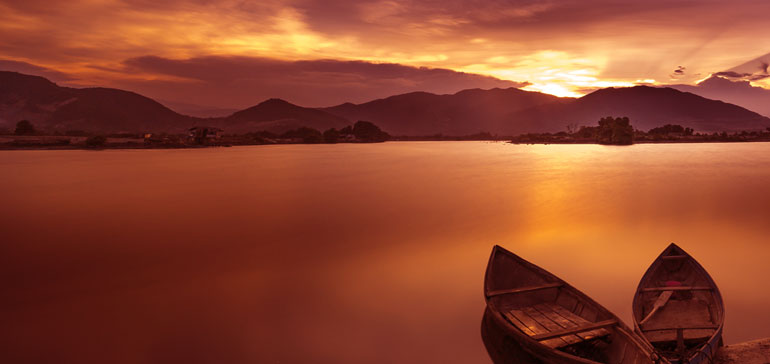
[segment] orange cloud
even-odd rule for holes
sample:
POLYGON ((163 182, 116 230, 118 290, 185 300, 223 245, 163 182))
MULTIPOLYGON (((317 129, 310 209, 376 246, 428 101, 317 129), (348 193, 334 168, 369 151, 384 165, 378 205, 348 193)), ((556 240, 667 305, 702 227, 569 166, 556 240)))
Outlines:
POLYGON ((689 70, 678 82, 693 82, 751 58, 758 48, 769 49, 770 44, 756 35, 764 31, 770 3, 749 1, 675 1, 654 0, 641 3, 608 0, 592 1, 545 1, 505 0, 481 2, 454 0, 363 0, 355 2, 336 0, 266 0, 255 2, 232 0, 174 0, 161 2, 145 0, 73 0, 64 2, 0 0, 0 58, 39 65, 71 74, 82 84, 97 84, 134 77, 148 79, 159 75, 121 75, 107 70, 121 67, 122 60, 151 55, 177 60, 213 56, 244 56, 292 61, 310 59, 358 60, 440 68, 490 75, 510 81, 531 81, 529 88, 562 95, 578 95, 591 88, 634 84, 639 79, 665 80, 680 64, 689 70))

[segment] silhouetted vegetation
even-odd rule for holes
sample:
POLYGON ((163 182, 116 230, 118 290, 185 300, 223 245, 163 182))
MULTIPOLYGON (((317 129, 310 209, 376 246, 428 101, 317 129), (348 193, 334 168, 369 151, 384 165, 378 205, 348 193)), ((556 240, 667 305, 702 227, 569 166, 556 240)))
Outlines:
POLYGON ((667 125, 660 127, 653 128, 648 131, 648 134, 653 134, 657 135, 668 134, 693 135, 694 131, 692 128, 686 128, 680 125, 665 124, 667 125))
POLYGON ((112 138, 142 138, 144 134, 138 133, 128 133, 124 132, 122 133, 114 133, 108 134, 105 136, 112 138))
POLYGON ((326 130, 323 134, 323 138, 325 143, 337 143, 340 137, 340 132, 334 128, 333 128, 326 130))
POLYGON ((352 129, 352 133, 358 141, 363 142, 382 142, 386 141, 390 139, 390 135, 387 133, 382 131, 379 127, 372 123, 367 121, 357 121, 354 125, 352 129))
POLYGON ((106 144, 107 138, 101 135, 95 135, 87 138, 85 142, 85 145, 90 148, 97 148, 102 147, 106 144))
POLYGON ((520 135, 514 138, 511 142, 518 143, 594 143, 610 145, 628 145, 633 144, 635 136, 635 132, 628 117, 613 117, 609 116, 600 119, 597 126, 582 126, 577 128, 576 124, 568 124, 567 131, 555 133, 532 133, 520 135))
POLYGON ((486 141, 509 140, 513 137, 507 136, 494 135, 488 132, 480 132, 475 134, 465 135, 447 135, 439 134, 419 136, 392 136, 390 140, 407 141, 486 141))
POLYGON ((17 135, 35 135, 36 131, 33 125, 30 121, 26 120, 21 120, 16 124, 16 128, 14 134, 17 135))
POLYGON ((629 121, 626 125, 627 117, 617 118, 608 117, 600 119, 599 126, 582 126, 578 128, 574 125, 568 125, 566 132, 548 133, 535 133, 523 134, 513 138, 512 143, 524 143, 567 144, 576 143, 587 144, 591 143, 608 144, 628 144, 629 138, 633 143, 670 142, 737 142, 760 141, 770 141, 770 127, 765 130, 735 132, 731 133, 725 132, 701 133, 696 132, 691 128, 673 124, 667 124, 660 127, 653 128, 646 132, 639 130, 634 130, 629 121))
POLYGON ((619 145, 629 145, 633 144, 634 135, 634 131, 631 125, 628 117, 620 117, 616 118, 610 117, 606 117, 599 120, 599 125, 596 136, 596 140, 598 144, 619 145))
POLYGON ((306 144, 315 144, 323 142, 323 136, 320 131, 312 128, 305 127, 301 127, 301 128, 290 130, 282 134, 280 138, 287 139, 297 139, 306 144))

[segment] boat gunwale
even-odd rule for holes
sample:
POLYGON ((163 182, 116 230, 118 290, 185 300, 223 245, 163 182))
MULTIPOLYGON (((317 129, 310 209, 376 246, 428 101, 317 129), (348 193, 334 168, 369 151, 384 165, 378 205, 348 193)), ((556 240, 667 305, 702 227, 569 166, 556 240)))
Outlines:
POLYGON ((608 315, 617 322, 610 327, 612 331, 623 335, 630 344, 635 346, 646 356, 650 359, 650 364, 655 361, 651 358, 654 353, 652 346, 645 341, 640 339, 621 319, 588 296, 573 286, 557 276, 498 245, 495 245, 490 256, 484 278, 484 295, 487 307, 493 314, 493 318, 505 331, 513 334, 518 339, 528 343, 522 347, 536 357, 543 357, 541 353, 534 352, 533 346, 540 348, 543 352, 547 352, 558 356, 563 359, 588 364, 602 364, 595 361, 570 354, 554 348, 550 348, 522 332, 504 318, 502 313, 495 304, 490 303, 491 298, 499 296, 488 296, 490 274, 497 254, 504 254, 512 258, 519 263, 531 268, 534 272, 562 284, 554 289, 566 290, 581 300, 597 309, 598 313, 608 315))

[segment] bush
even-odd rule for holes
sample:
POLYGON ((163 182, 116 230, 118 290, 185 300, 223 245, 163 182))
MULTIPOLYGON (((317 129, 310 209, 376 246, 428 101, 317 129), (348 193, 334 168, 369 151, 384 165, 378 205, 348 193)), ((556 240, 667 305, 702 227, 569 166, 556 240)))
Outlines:
POLYGON ((320 143, 324 140, 322 134, 318 130, 310 128, 304 127, 300 127, 300 128, 288 131, 282 134, 281 137, 286 138, 297 139, 301 139, 303 143, 312 144, 320 143))
POLYGON ((86 139, 85 143, 87 147, 92 148, 96 148, 104 146, 106 142, 106 137, 99 135, 94 135, 96 136, 91 136, 86 139))
POLYGON ((334 128, 333 128, 326 130, 323 134, 323 138, 325 143, 337 143, 339 139, 340 133, 334 128))
POLYGON ((359 121, 354 124, 352 129, 352 133, 359 141, 368 142, 382 142, 386 141, 390 139, 390 135, 379 128, 379 127, 372 123, 367 121, 359 121))
POLYGON ((649 130, 648 133, 657 135, 674 134, 688 135, 693 135, 694 131, 692 128, 686 128, 680 125, 667 124, 661 127, 657 127, 649 130))
POLYGON ((628 145, 633 144, 634 132, 629 120, 627 117, 618 118, 606 117, 599 120, 599 125, 596 137, 599 144, 628 145))
POLYGON ((36 131, 33 125, 30 121, 26 120, 21 120, 16 124, 15 135, 34 135, 36 131))

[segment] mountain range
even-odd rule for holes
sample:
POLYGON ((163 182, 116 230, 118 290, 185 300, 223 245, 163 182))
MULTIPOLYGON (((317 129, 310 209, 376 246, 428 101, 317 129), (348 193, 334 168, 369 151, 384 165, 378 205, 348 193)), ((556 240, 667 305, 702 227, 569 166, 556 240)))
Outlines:
POLYGON ((670 88, 643 86, 601 89, 580 98, 561 98, 546 94, 513 88, 484 90, 472 89, 446 95, 417 92, 398 95, 359 104, 348 103, 326 108, 306 108, 278 99, 271 99, 225 117, 203 118, 180 114, 151 99, 132 92, 106 88, 72 88, 59 86, 42 77, 0 71, 0 128, 12 129, 18 120, 28 119, 39 129, 54 131, 81 130, 104 133, 111 132, 181 132, 195 125, 219 126, 227 133, 240 133, 263 130, 281 132, 303 126, 323 130, 351 125, 358 120, 370 120, 392 135, 466 135, 481 132, 488 132, 499 135, 516 135, 521 133, 562 131, 568 126, 594 125, 599 118, 606 116, 628 116, 635 128, 645 130, 666 124, 679 124, 703 132, 765 129, 770 126, 770 119, 742 107, 670 88))
POLYGON ((10 128, 18 121, 24 119, 30 120, 38 129, 63 130, 83 130, 100 132, 155 130, 173 130, 195 123, 191 118, 177 113, 151 99, 135 93, 116 89, 102 88, 87 88, 79 89, 59 86, 42 77, 25 75, 13 72, 0 72, 0 126, 10 128))
POLYGON ((717 100, 720 100, 738 105, 759 113, 765 116, 770 116, 770 90, 759 87, 752 86, 749 81, 741 80, 731 80, 717 76, 712 76, 694 85, 670 85, 669 87, 685 92, 689 92, 704 97, 717 100))
POLYGON ((393 96, 357 105, 348 103, 321 110, 353 120, 369 120, 382 127, 390 133, 398 135, 429 135, 439 133, 447 135, 466 135, 481 132, 490 132, 504 134, 519 130, 527 130, 515 118, 515 113, 532 107, 548 105, 559 105, 568 102, 572 99, 563 99, 547 94, 511 88, 503 89, 495 88, 490 90, 472 89, 449 95, 439 95, 423 92, 416 92, 393 96))

